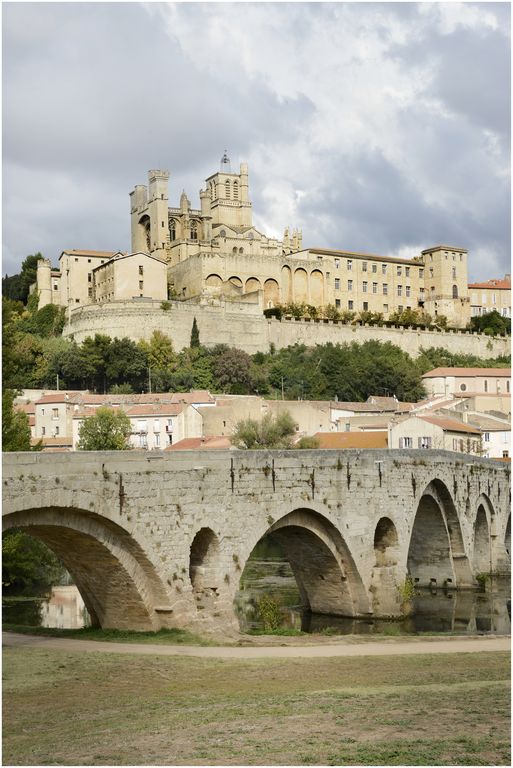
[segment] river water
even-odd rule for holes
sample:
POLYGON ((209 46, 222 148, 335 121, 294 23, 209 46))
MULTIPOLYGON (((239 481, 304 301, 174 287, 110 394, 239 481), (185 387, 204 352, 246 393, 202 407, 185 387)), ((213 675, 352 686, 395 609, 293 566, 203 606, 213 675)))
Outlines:
MULTIPOLYGON (((421 590, 413 600, 413 615, 398 622, 367 618, 359 619, 313 614, 303 610, 298 589, 288 562, 271 557, 265 559, 252 559, 246 565, 235 601, 241 631, 264 629, 258 613, 258 602, 265 595, 273 598, 280 607, 282 619, 281 627, 306 631, 345 634, 365 634, 382 633, 392 635, 426 632, 452 632, 472 634, 490 633, 509 634, 511 629, 510 610, 510 580, 495 580, 486 592, 470 591, 449 592, 440 589, 435 592, 421 590)), ((90 625, 89 616, 77 588, 73 586, 55 586, 48 598, 3 598, 3 623, 60 628, 78 628, 90 625)))

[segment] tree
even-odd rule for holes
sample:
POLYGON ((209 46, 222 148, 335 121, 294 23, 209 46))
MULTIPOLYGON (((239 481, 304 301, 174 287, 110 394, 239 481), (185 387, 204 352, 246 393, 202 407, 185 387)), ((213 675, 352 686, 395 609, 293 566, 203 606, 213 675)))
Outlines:
POLYGON ((511 320, 503 316, 495 310, 492 311, 476 317, 471 318, 470 326, 472 330, 490 335, 511 334, 511 320))
POLYGON ((130 383, 135 390, 140 390, 146 387, 147 383, 148 369, 147 354, 137 343, 128 338, 114 338, 108 348, 105 360, 106 364, 105 369, 106 376, 108 384, 115 384, 130 383))
POLYGON ((15 391, 7 389, 2 394, 2 449, 4 452, 19 451, 31 451, 31 434, 27 415, 22 411, 14 409, 14 403, 15 391))
POLYGON ((197 324, 196 318, 194 316, 193 323, 191 332, 190 345, 191 348, 196 348, 200 346, 200 341, 199 330, 197 324))
POLYGON ((78 450, 89 451, 100 451, 128 450, 130 446, 128 441, 131 431, 131 425, 130 420, 123 410, 115 410, 105 406, 98 408, 94 416, 89 417, 84 420, 80 428, 78 450))
POLYGON ((267 413, 260 422, 252 419, 241 420, 236 425, 234 433, 231 439, 233 444, 242 449, 286 449, 291 447, 292 438, 296 430, 296 424, 290 414, 286 411, 275 417, 267 413))
POLYGON ((13 591, 26 591, 30 593, 39 588, 52 586, 60 581, 65 573, 65 568, 52 551, 42 542, 28 535, 17 529, 11 529, 5 533, 2 542, 2 583, 4 588, 13 591))
POLYGON ((212 368, 216 383, 216 387, 233 394, 246 394, 251 392, 252 385, 251 368, 251 357, 245 352, 238 349, 219 346, 213 353, 214 360, 212 368))
POLYGON ((20 301, 26 304, 29 294, 30 285, 36 282, 37 276, 37 262, 44 257, 39 252, 35 254, 27 256, 22 263, 20 273, 9 277, 6 275, 2 280, 2 295, 11 299, 20 301))

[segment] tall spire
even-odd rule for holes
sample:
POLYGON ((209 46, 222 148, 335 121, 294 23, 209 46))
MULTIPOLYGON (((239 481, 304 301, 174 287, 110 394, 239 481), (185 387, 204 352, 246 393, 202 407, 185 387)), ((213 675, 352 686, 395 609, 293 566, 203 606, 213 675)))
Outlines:
POLYGON ((221 159, 220 168, 221 172, 230 173, 231 173, 231 164, 230 159, 228 156, 226 148, 221 159))

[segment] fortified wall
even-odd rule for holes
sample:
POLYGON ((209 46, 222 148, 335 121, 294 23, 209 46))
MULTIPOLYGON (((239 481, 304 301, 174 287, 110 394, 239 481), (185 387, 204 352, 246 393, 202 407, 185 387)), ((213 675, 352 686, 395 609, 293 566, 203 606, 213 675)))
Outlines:
POLYGON ((72 310, 71 317, 63 332, 64 336, 81 343, 89 336, 99 333, 115 337, 128 337, 136 341, 149 340, 154 330, 159 330, 171 338, 176 352, 189 346, 193 321, 196 317, 202 345, 211 347, 221 343, 241 349, 250 354, 268 351, 272 343, 277 350, 300 342, 310 347, 316 344, 362 342, 373 340, 393 343, 413 357, 420 355, 421 348, 442 347, 453 353, 477 355, 484 358, 493 358, 509 354, 510 342, 508 337, 491 337, 483 334, 454 331, 421 330, 399 327, 358 326, 325 320, 286 320, 268 319, 263 315, 261 301, 249 302, 207 299, 199 303, 173 301, 167 302, 168 310, 162 309, 162 302, 148 300, 91 304, 72 310))

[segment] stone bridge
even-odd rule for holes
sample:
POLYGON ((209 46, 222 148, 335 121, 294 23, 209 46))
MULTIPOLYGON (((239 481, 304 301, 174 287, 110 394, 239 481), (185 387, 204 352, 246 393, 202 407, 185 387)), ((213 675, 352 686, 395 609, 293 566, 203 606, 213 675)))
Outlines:
POLYGON ((3 463, 3 530, 17 527, 42 540, 61 558, 75 580, 94 623, 106 628, 158 629, 164 627, 237 626, 232 603, 245 565, 256 544, 265 536, 281 543, 293 570, 305 605, 314 612, 348 616, 399 616, 401 609, 400 587, 408 573, 421 587, 435 582, 459 588, 475 587, 477 573, 505 573, 510 571, 510 469, 505 463, 440 451, 308 450, 300 451, 232 451, 33 453, 4 454, 3 463))

